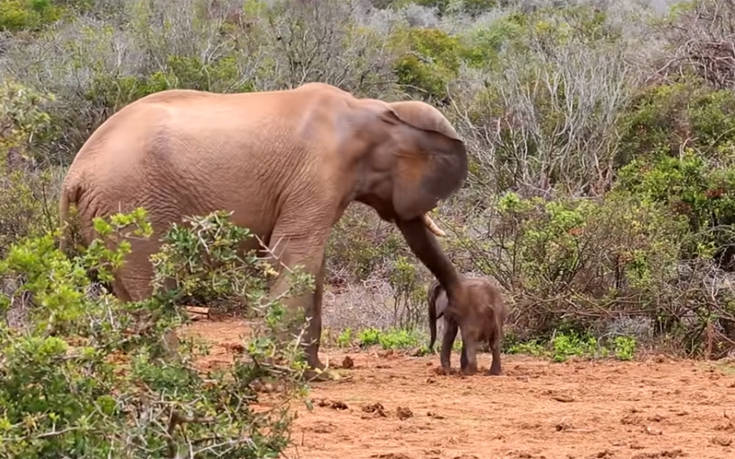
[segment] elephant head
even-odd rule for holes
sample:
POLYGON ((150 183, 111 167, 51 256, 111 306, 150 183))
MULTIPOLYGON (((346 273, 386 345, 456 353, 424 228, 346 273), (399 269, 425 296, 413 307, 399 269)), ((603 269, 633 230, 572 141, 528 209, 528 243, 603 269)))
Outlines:
POLYGON ((363 132, 373 146, 367 156, 362 182, 355 199, 374 207, 383 219, 395 222, 401 230, 411 249, 432 272, 447 291, 450 298, 455 297, 458 275, 430 232, 439 235, 444 234, 426 214, 459 188, 467 177, 467 154, 465 145, 449 122, 437 109, 426 103, 414 101, 388 103, 368 100, 372 113, 377 115, 363 132))

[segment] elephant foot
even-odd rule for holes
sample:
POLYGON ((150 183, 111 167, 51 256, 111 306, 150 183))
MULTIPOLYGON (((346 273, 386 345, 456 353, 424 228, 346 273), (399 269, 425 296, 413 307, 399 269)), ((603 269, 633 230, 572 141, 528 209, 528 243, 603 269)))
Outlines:
POLYGON ((487 375, 491 375, 495 376, 500 375, 502 374, 501 365, 500 361, 497 359, 493 359, 493 361, 487 375))
POLYGON ((475 374, 479 371, 478 370, 476 367, 472 366, 467 366, 469 367, 463 368, 461 370, 461 374, 466 376, 470 376, 475 374))
POLYGON ((324 370, 327 366, 321 362, 317 355, 312 354, 307 356, 307 362, 310 369, 320 370, 324 370))
POLYGON ((434 373, 438 375, 447 375, 451 374, 451 368, 445 367, 439 366, 441 367, 435 367, 434 369, 434 373))

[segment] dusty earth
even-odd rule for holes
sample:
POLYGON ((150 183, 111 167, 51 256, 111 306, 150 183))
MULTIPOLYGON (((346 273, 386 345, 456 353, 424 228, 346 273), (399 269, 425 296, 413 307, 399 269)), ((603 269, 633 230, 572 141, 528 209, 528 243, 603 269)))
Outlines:
MULTIPOLYGON (((333 366, 340 366, 348 355, 355 366, 340 370, 344 380, 312 383, 310 395, 315 407, 310 413, 301 402, 295 406, 299 413, 292 433, 293 445, 283 457, 293 458, 382 458, 389 459, 426 458, 735 458, 735 366, 654 356, 636 362, 605 361, 569 361, 561 364, 525 356, 503 355, 504 376, 479 376, 437 375, 438 356, 419 357, 379 350, 346 352, 327 348, 320 355, 333 366)), ((229 363, 245 328, 238 321, 199 321, 186 328, 188 332, 212 342, 212 354, 202 363, 207 367, 229 363)), ((480 355, 480 366, 489 368, 490 354, 480 355)))

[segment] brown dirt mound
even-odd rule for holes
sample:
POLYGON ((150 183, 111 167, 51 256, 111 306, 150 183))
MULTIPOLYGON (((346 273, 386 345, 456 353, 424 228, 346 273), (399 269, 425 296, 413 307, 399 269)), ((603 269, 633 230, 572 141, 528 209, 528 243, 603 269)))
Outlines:
MULTIPOLYGON (((312 384, 311 398, 330 402, 315 405, 310 413, 301 402, 295 406, 299 413, 292 433, 293 445, 283 456, 293 458, 624 458, 735 458, 735 371, 712 363, 659 358, 636 362, 602 361, 572 361, 559 364, 524 356, 504 356, 504 376, 482 376, 436 375, 438 356, 413 357, 397 353, 324 351, 321 355, 335 365, 349 355, 354 365, 348 370, 340 370, 351 378, 312 384)), ((244 331, 242 322, 231 321, 219 323, 196 322, 187 330, 212 342, 216 358, 208 360, 207 366, 225 364, 231 359, 233 344, 244 331)), ((482 354, 480 365, 488 368, 491 356, 482 354)))

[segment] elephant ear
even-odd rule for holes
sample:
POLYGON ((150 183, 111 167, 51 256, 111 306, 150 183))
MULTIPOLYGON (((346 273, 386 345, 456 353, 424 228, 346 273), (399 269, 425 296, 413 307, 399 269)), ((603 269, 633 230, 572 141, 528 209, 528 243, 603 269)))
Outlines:
POLYGON ((390 117, 396 117, 406 128, 399 135, 398 155, 393 176, 393 206, 398 217, 406 221, 420 216, 436 206, 439 201, 448 197, 462 185, 467 175, 467 155, 465 146, 450 123, 437 109, 426 103, 415 101, 389 103, 390 117))

